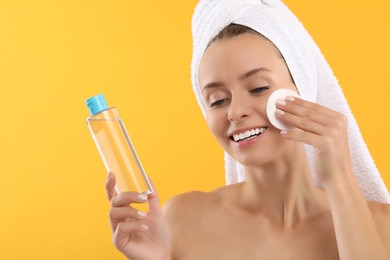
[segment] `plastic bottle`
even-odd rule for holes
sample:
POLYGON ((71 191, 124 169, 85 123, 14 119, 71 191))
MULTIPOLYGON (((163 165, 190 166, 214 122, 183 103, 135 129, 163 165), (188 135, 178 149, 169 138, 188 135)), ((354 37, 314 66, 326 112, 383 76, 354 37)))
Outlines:
POLYGON ((148 194, 154 192, 140 162, 116 107, 108 107, 103 95, 99 94, 86 100, 86 103, 91 115, 86 121, 105 166, 108 172, 112 172, 116 178, 116 188, 117 192, 132 191, 148 194))

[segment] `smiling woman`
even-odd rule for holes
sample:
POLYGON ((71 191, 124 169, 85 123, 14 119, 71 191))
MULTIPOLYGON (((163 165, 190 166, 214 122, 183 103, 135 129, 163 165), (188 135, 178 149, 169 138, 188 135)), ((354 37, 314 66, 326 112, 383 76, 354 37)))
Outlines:
MULTIPOLYGON (((198 0, 138 1, 102 1, 84 0, 50 1, 44 0, 4 1, 0 3, 0 82, 2 98, 0 148, 2 171, 1 178, 0 259, 90 259, 99 260, 124 258, 111 243, 111 230, 107 222, 107 213, 111 206, 105 199, 105 191, 102 187, 106 173, 86 126, 85 119, 88 115, 84 102, 87 97, 103 92, 109 101, 118 106, 145 169, 156 185, 161 203, 178 194, 193 190, 210 191, 225 185, 223 150, 208 129, 190 86, 189 79, 192 46, 191 39, 191 17, 198 0)), ((388 118, 390 89, 389 65, 390 53, 389 16, 390 0, 350 1, 283 0, 297 15, 317 42, 338 78, 377 166, 388 187, 390 187, 390 163, 388 149, 390 142, 388 118)), ((231 230, 232 237, 246 237, 245 230, 233 230, 229 223, 223 227, 214 225, 211 238, 220 235, 215 241, 224 241, 229 248, 238 248, 218 229, 231 230)), ((194 223, 210 221, 206 213, 213 211, 206 206, 203 212, 193 212, 194 223)), ((230 23, 237 22, 242 9, 237 7, 233 13, 227 8, 230 23)), ((210 43, 214 34, 197 40, 211 46, 223 38, 210 43)), ((241 173, 234 161, 228 160, 229 172, 241 173)), ((152 231, 153 223, 149 216, 141 221, 152 231)), ((228 183, 234 183, 242 179, 228 174, 228 183)), ((247 221, 257 227, 256 223, 245 218, 238 218, 233 221, 247 221)), ((187 239, 195 230, 189 229, 182 239, 187 239)), ((283 242, 270 237, 264 243, 283 242)), ((166 204, 166 210, 175 203, 175 199, 166 204)), ((178 217, 176 222, 185 224, 186 220, 178 217)), ((389 225, 380 227, 381 235, 389 225)), ((211 8, 219 1, 210 1, 211 8)), ((176 240, 172 225, 171 237, 176 240)))
POLYGON ((176 196, 164 205, 164 214, 159 205, 158 196, 155 192, 147 198, 134 192, 116 194, 114 190, 115 178, 111 174, 107 180, 107 193, 113 205, 110 214, 114 243, 121 252, 132 259, 384 259, 390 259, 390 212, 389 195, 366 147, 340 88, 321 52, 302 26, 284 4, 277 0, 262 1, 254 0, 201 0, 196 9, 193 20, 194 51, 192 65, 192 83, 209 129, 225 151, 228 185, 208 193, 192 192, 176 196), (266 112, 267 102, 272 93, 281 89, 298 92, 302 98, 295 95, 289 95, 276 101, 274 117, 292 128, 281 131, 272 124, 266 112), (148 201, 149 206, 147 216, 135 210, 131 204, 148 201))

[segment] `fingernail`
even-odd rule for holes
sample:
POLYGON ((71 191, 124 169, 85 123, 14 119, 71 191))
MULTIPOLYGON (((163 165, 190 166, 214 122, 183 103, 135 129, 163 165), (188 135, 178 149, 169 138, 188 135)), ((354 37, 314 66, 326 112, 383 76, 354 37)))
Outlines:
POLYGON ((141 226, 142 229, 147 230, 149 229, 147 225, 143 224, 141 226))
POLYGON ((139 211, 137 211, 137 214, 143 218, 147 217, 146 216, 146 213, 139 211))
POLYGON ((275 112, 276 114, 283 115, 285 114, 285 112, 279 109, 276 109, 275 112))
POLYGON ((140 200, 145 201, 147 200, 147 195, 143 194, 139 194, 138 197, 140 200))
POLYGON ((283 106, 287 105, 286 104, 285 100, 281 99, 277 101, 277 105, 283 106))
POLYGON ((291 96, 287 96, 286 99, 287 101, 291 101, 291 102, 295 100, 295 97, 291 96))
POLYGON ((287 133, 287 131, 285 130, 283 130, 279 133, 282 135, 288 134, 287 133))

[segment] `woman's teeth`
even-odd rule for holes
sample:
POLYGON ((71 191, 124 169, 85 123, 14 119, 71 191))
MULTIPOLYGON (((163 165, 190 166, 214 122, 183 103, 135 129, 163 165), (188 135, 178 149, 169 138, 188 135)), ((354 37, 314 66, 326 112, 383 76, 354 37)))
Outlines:
POLYGON ((258 128, 250 130, 247 131, 242 133, 233 135, 233 139, 235 142, 239 142, 255 136, 257 136, 263 133, 267 128, 265 127, 261 128, 258 128))

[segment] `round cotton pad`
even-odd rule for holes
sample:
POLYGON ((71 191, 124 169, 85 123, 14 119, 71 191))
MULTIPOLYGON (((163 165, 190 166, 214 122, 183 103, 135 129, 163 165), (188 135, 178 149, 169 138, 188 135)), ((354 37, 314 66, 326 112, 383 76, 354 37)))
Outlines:
POLYGON ((287 96, 291 96, 300 97, 297 92, 294 91, 289 89, 278 89, 271 94, 268 99, 266 107, 266 113, 268 118, 272 125, 281 130, 288 130, 293 129, 293 127, 282 122, 278 119, 275 117, 276 103, 278 100, 282 99, 284 100, 287 96))

